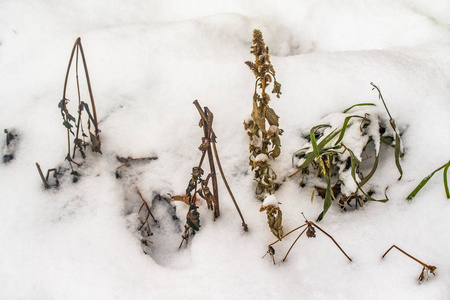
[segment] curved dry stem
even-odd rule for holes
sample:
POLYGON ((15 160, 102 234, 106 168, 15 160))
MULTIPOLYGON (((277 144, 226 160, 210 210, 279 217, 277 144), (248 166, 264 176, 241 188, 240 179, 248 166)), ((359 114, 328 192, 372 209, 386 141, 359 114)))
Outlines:
POLYGON ((297 241, 303 234, 308 228, 309 227, 305 228, 295 240, 291 246, 290 247, 283 260, 282 259, 283 263, 287 258, 288 255, 293 247, 297 241))
POLYGON ((311 221, 310 220, 310 224, 312 224, 316 227, 322 232, 330 238, 341 251, 348 259, 349 261, 353 261, 352 260, 344 251, 334 239, 334 238, 318 226, 314 223, 311 221))

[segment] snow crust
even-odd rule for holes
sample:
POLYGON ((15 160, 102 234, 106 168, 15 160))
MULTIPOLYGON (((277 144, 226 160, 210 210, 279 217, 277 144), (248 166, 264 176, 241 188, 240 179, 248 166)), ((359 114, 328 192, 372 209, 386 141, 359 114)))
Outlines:
MULTIPOLYGON (((450 202, 445 197, 441 172, 436 175, 411 203, 404 199, 423 178, 450 158, 450 4, 446 0, 244 1, 156 1, 152 0, 108 1, 5 0, 0 2, 0 129, 15 128, 20 134, 14 160, 0 166, 0 299, 388 299, 448 299, 450 292, 450 202), (250 52, 253 28, 262 30, 283 93, 280 99, 273 96, 270 104, 280 117, 282 153, 271 165, 281 180, 291 173, 291 155, 307 142, 300 136, 325 116, 362 102, 380 103, 369 82, 379 86, 398 127, 404 132, 403 180, 399 181, 393 155, 381 157, 376 175, 371 180, 374 190, 388 188, 389 203, 366 203, 365 208, 345 213, 333 204, 319 226, 333 236, 354 261, 350 264, 327 237, 316 230, 317 238, 298 241, 283 264, 280 260, 296 237, 275 244, 277 266, 267 257, 261 259, 274 238, 267 226, 266 214, 258 212, 261 202, 255 199, 253 175, 248 164, 248 137, 242 124, 251 111, 255 77, 243 61, 254 60, 250 52), (135 191, 136 185, 149 201, 156 195, 184 194, 193 166, 199 162, 202 129, 197 126, 200 118, 193 104, 195 98, 214 113, 213 125, 222 166, 250 230, 244 235, 239 217, 223 184, 219 183, 221 217, 214 221, 204 202, 199 208, 202 227, 185 249, 177 250, 187 210, 185 203, 175 203, 177 222, 170 217, 166 226, 152 224, 153 236, 150 255, 143 254, 136 232, 136 214, 141 202, 135 191), (36 169, 37 161, 44 170, 65 164, 66 134, 57 104, 61 100, 65 74, 72 45, 78 36, 82 38, 100 122, 103 156, 90 153, 80 181, 73 185, 68 178, 62 179, 61 189, 44 190, 36 169), (436 275, 422 285, 416 283, 422 267, 394 249, 381 261, 382 255, 393 243, 426 263, 437 266, 436 275), (116 156, 143 157, 157 155, 159 160, 131 165, 120 180, 115 178, 116 156)), ((323 202, 317 198, 311 203, 311 187, 299 188, 300 174, 285 181, 275 196, 282 204, 284 232, 305 223, 301 211, 310 221, 322 211, 323 202)), ((170 210, 155 200, 151 203, 162 224, 170 210)), ((76 89, 71 85, 71 110, 76 112, 76 89)))

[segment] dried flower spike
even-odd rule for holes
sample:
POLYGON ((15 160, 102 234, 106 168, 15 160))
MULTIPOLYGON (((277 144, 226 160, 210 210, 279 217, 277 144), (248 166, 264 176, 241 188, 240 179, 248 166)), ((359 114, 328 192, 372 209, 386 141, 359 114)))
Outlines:
POLYGON ((254 62, 249 61, 245 62, 253 72, 256 78, 253 100, 253 109, 251 115, 251 119, 244 121, 244 127, 248 134, 250 139, 249 147, 250 155, 250 166, 255 172, 255 180, 257 181, 256 194, 260 200, 264 199, 266 195, 275 193, 273 192, 279 187, 275 181, 277 177, 270 165, 269 160, 280 156, 281 148, 280 136, 284 130, 279 129, 279 117, 269 105, 270 97, 266 90, 269 85, 273 82, 273 87, 272 92, 279 98, 281 94, 281 84, 276 81, 274 68, 270 61, 269 48, 265 45, 261 31, 255 29, 253 33, 253 43, 251 52, 255 57, 254 62))

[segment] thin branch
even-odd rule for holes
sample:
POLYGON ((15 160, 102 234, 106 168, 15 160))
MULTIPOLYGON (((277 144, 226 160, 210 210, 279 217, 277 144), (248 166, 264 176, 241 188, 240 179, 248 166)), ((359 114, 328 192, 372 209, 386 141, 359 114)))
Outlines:
POLYGON ((149 160, 149 161, 158 159, 158 157, 149 157, 137 158, 133 158, 130 157, 126 158, 124 163, 115 169, 117 170, 127 165, 131 162, 136 161, 140 161, 149 160))
POLYGON ((242 225, 244 229, 244 231, 248 231, 248 226, 245 221, 243 216, 238 205, 232 192, 229 186, 223 171, 222 168, 220 161, 215 143, 212 143, 214 152, 216 159, 216 160, 221 176, 229 194, 242 221, 242 225))
MULTIPOLYGON (((144 198, 143 197, 139 189, 136 186, 136 190, 146 208, 147 208, 148 214, 146 218, 146 223, 150 214, 150 216, 151 216, 155 223, 159 223, 158 222, 154 216, 153 215, 150 209, 148 204, 144 198)), ((138 213, 141 211, 142 207, 141 205, 141 208, 138 213)), ((145 225, 145 222, 144 223, 145 225)))
POLYGON ((428 267, 428 265, 419 260, 411 255, 407 253, 406 252, 395 245, 393 245, 383 254, 382 259, 383 259, 392 248, 395 248, 405 255, 409 257, 414 260, 420 264, 425 267, 428 267))
POLYGON ((334 238, 318 226, 314 223, 311 220, 310 223, 317 227, 317 228, 330 238, 341 251, 349 260, 349 261, 353 261, 352 260, 344 251, 334 239, 334 238))
POLYGON ((286 260, 288 255, 293 247, 297 241, 303 234, 308 228, 309 227, 305 228, 295 240, 291 246, 290 247, 283 260, 282 261, 284 262, 286 260))
POLYGON ((49 186, 45 179, 42 171, 40 166, 36 161, 36 166, 37 168, 42 181, 46 189, 49 189, 49 186))

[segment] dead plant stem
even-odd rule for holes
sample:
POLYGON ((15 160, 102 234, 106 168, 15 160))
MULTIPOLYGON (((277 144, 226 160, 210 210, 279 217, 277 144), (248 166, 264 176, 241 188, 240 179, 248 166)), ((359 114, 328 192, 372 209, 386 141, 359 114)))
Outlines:
POLYGON ((47 182, 44 177, 43 173, 39 164, 36 161, 36 166, 37 168, 42 181, 46 189, 49 189, 49 186, 47 182))
POLYGON ((428 267, 428 265, 419 260, 406 252, 395 245, 393 245, 383 254, 382 259, 383 259, 392 248, 395 248, 407 256, 419 263, 424 267, 428 267))

